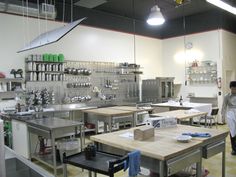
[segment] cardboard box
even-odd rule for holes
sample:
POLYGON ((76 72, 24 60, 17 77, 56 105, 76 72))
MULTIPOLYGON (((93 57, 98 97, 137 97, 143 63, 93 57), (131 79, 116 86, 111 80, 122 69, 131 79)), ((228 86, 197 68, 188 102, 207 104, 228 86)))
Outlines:
POLYGON ((177 125, 177 119, 174 117, 152 117, 148 119, 146 125, 153 126, 151 127, 158 128, 163 128, 176 127, 177 125))
POLYGON ((137 129, 134 130, 134 140, 138 140, 142 141, 148 139, 152 137, 154 137, 154 128, 150 126, 145 126, 141 127, 137 129))

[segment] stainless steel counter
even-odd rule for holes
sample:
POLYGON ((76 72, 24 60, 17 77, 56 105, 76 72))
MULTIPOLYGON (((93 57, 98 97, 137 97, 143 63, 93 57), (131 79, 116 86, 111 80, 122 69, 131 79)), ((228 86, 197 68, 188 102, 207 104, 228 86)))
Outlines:
POLYGON ((58 114, 57 113, 69 112, 69 116, 72 121, 73 119, 74 112, 83 110, 97 108, 96 106, 86 106, 86 104, 64 104, 62 105, 51 105, 47 108, 44 108, 42 111, 38 112, 31 111, 27 112, 11 113, 0 113, 0 117, 4 120, 9 120, 14 119, 25 122, 26 121, 33 119, 42 118, 42 115, 46 115, 49 114, 51 118, 52 117, 56 117, 54 116, 58 114))
POLYGON ((82 125, 83 123, 75 121, 69 120, 54 117, 52 118, 46 118, 38 119, 28 120, 27 122, 28 126, 36 127, 44 130, 48 130, 52 131, 56 129, 61 129, 71 127, 76 127, 82 125))
POLYGON ((31 177, 53 177, 53 175, 52 175, 40 167, 34 164, 21 156, 17 155, 14 151, 9 148, 5 146, 5 156, 6 168, 7 174, 6 172, 6 177, 14 177, 18 176, 31 177))

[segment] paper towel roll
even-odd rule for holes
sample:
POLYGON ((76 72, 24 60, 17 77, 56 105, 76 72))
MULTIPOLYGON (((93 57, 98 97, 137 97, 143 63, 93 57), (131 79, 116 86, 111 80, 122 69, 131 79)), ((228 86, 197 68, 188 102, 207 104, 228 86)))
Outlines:
POLYGON ((0 177, 6 177, 5 166, 5 160, 4 145, 4 133, 3 126, 3 122, 0 118, 0 177))

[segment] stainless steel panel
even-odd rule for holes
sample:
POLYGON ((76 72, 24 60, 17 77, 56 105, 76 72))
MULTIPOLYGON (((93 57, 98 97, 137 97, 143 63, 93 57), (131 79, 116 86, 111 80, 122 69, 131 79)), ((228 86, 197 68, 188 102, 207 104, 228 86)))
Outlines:
POLYGON ((145 102, 150 102, 157 103, 165 101, 173 97, 174 93, 173 94, 174 88, 173 90, 174 83, 173 85, 174 78, 158 77, 154 79, 152 79, 142 80, 142 101, 145 102))
POLYGON ((75 127, 69 127, 65 128, 55 129, 53 132, 54 138, 58 138, 68 136, 74 135, 75 133, 75 127))
POLYGON ((220 141, 222 142, 214 143, 213 143, 204 147, 203 148, 203 158, 207 158, 206 159, 211 157, 221 152, 225 151, 225 141, 220 141))
POLYGON ((50 131, 45 130, 35 127, 31 127, 33 126, 28 125, 28 131, 34 134, 42 136, 49 139, 50 137, 50 131))
POLYGON ((52 175, 48 172, 37 165, 28 160, 21 156, 16 154, 15 152, 7 147, 5 147, 6 157, 6 163, 7 177, 22 177, 20 176, 27 177, 53 177, 53 175, 52 175))
POLYGON ((1 177, 5 177, 6 173, 5 168, 5 159, 4 144, 4 133, 3 122, 0 118, 0 175, 1 177))
POLYGON ((175 158, 169 159, 171 160, 167 160, 167 165, 168 175, 171 175, 176 173, 185 168, 189 166, 189 164, 194 164, 192 163, 200 162, 202 154, 200 149, 193 151, 189 153, 184 154, 175 158))

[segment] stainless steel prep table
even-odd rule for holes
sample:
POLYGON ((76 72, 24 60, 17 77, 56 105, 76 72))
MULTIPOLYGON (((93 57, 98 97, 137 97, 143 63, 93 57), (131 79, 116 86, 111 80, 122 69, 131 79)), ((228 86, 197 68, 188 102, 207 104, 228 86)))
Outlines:
MULTIPOLYGON (((91 114, 105 116, 102 119, 105 121, 103 122, 108 122, 109 132, 113 131, 112 130, 112 122, 113 118, 117 116, 121 116, 132 115, 132 126, 134 127, 136 126, 135 121, 136 123, 134 115, 135 111, 130 110, 126 110, 114 109, 111 107, 105 107, 103 108, 92 109, 82 110, 83 113, 84 111, 84 118, 85 118, 87 113, 91 114)), ((104 128, 104 132, 107 132, 107 129, 105 124, 104 128)), ((98 125, 96 125, 96 133, 98 133, 98 125)), ((97 120, 96 121, 97 123, 97 120)))
POLYGON ((225 141, 228 131, 222 131, 216 130, 183 125, 177 125, 177 127, 162 129, 155 130, 155 137, 149 139, 145 141, 139 141, 132 139, 134 138, 123 135, 133 133, 134 128, 106 134, 91 136, 91 140, 99 143, 99 147, 103 150, 107 150, 111 148, 113 152, 122 153, 135 150, 140 150, 142 156, 141 160, 141 164, 146 167, 155 171, 159 171, 160 177, 168 176, 177 172, 194 163, 198 163, 197 177, 201 176, 201 158, 207 158, 219 153, 222 153, 222 177, 225 177, 225 141), (185 132, 193 133, 197 132, 201 133, 205 132, 209 132, 211 135, 211 137, 203 138, 194 138, 188 143, 179 143, 173 138, 185 132))
POLYGON ((60 113, 69 112, 69 116, 70 120, 75 120, 75 113, 76 111, 80 111, 88 109, 93 109, 98 107, 94 106, 87 106, 84 104, 65 104, 63 105, 54 105, 47 108, 43 109, 43 111, 38 112, 34 112, 31 114, 38 114, 36 115, 43 114, 48 114, 53 117, 57 117, 57 113, 60 113))
POLYGON ((143 107, 127 106, 113 106, 115 107, 111 107, 109 108, 120 110, 124 110, 133 111, 133 113, 134 121, 133 126, 136 126, 137 124, 137 113, 145 111, 151 112, 155 109, 151 107, 143 107))
MULTIPOLYGON (((83 134, 82 132, 83 128, 82 128, 84 124, 82 122, 78 122, 70 120, 62 119, 54 117, 52 118, 46 118, 31 120, 27 121, 27 123, 29 134, 29 140, 30 138, 30 133, 45 137, 46 138, 51 139, 52 149, 52 155, 51 159, 47 157, 43 159, 42 156, 40 156, 36 154, 31 155, 31 150, 30 153, 30 158, 34 158, 38 160, 43 163, 52 167, 54 171, 54 175, 57 176, 57 167, 61 168, 62 166, 58 165, 56 159, 56 155, 55 142, 56 138, 60 138, 64 137, 78 134, 78 128, 79 126, 80 137, 80 141, 81 151, 83 147, 83 134)), ((31 148, 32 147, 28 148, 31 149, 31 148)))

